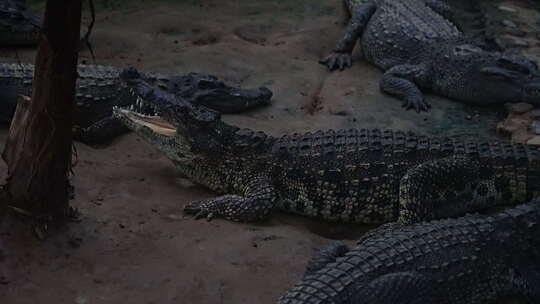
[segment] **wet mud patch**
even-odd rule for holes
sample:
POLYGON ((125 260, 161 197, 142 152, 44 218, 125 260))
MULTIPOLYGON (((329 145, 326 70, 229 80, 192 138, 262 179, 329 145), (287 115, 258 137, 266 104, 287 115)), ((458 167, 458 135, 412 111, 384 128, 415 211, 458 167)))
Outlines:
POLYGON ((197 46, 208 45, 214 44, 219 42, 221 38, 221 34, 217 32, 200 32, 199 30, 195 30, 194 33, 195 34, 191 41, 192 41, 192 44, 197 46))
POLYGON ((146 30, 157 39, 163 39, 169 41, 173 41, 173 43, 178 45, 187 44, 191 44, 197 46, 208 45, 218 43, 222 38, 224 34, 222 31, 217 29, 202 22, 189 22, 186 17, 184 12, 181 11, 172 13, 168 11, 166 7, 160 7, 151 19, 146 25, 146 30))
POLYGON ((263 24, 244 24, 234 29, 234 33, 237 37, 246 41, 252 43, 260 45, 265 45, 268 37, 272 31, 273 27, 271 25, 263 24))

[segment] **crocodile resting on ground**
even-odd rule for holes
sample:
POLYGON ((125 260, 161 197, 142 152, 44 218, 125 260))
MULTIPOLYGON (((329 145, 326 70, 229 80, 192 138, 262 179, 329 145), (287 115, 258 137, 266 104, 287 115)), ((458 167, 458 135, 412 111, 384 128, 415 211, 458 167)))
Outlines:
POLYGON ((357 40, 360 40, 363 55, 366 60, 385 71, 379 86, 383 91, 402 100, 404 108, 428 111, 430 105, 425 100, 421 90, 459 100, 482 105, 512 102, 528 102, 536 105, 540 105, 540 73, 536 64, 523 56, 487 51, 467 39, 463 33, 459 31, 452 21, 450 7, 440 0, 344 0, 351 14, 351 18, 343 36, 331 54, 320 62, 333 70, 337 68, 342 70, 352 64, 351 55, 357 40))
POLYGON ((2 0, 0 3, 0 47, 11 46, 32 46, 37 44, 39 40, 39 36, 42 20, 31 12, 25 5, 24 0, 2 0))
MULTIPOLYGON (((76 127, 75 138, 89 144, 103 143, 128 130, 112 116, 112 106, 128 106, 134 103, 134 98, 130 96, 120 96, 118 89, 119 75, 122 69, 110 66, 88 65, 79 65, 75 113, 74 120, 76 127)), ((266 88, 262 87, 258 89, 241 89, 229 86, 224 83, 214 76, 196 73, 168 76, 155 73, 143 73, 142 77, 148 81, 158 85, 167 91, 175 94, 191 102, 204 105, 224 113, 238 113, 256 107, 269 104, 273 93, 266 88)), ((0 122, 9 122, 15 111, 18 95, 31 95, 34 66, 30 64, 20 64, 0 63, 0 122)))
POLYGON ((529 303, 540 303, 540 199, 512 208, 493 215, 469 215, 455 219, 448 219, 405 226, 396 225, 372 231, 352 249, 340 242, 329 245, 310 261, 303 279, 284 296, 279 299, 278 304, 324 303, 329 304, 362 303, 369 304, 463 304, 493 303, 502 296, 521 296, 529 303))
POLYGON ((346 130, 287 135, 279 138, 226 124, 215 111, 187 102, 141 80, 135 70, 123 73, 125 89, 138 98, 134 110, 116 108, 112 111, 126 126, 149 142, 171 159, 179 171, 196 182, 224 195, 216 198, 189 203, 185 208, 186 212, 196 214, 196 218, 221 216, 234 221, 254 221, 266 218, 277 208, 291 212, 327 220, 360 223, 384 223, 398 220, 405 223, 464 214, 466 212, 504 203, 524 202, 540 195, 540 152, 532 147, 495 142, 479 143, 451 138, 432 138, 399 132, 372 130, 346 130), (140 114, 137 109, 151 104, 154 113, 140 114))

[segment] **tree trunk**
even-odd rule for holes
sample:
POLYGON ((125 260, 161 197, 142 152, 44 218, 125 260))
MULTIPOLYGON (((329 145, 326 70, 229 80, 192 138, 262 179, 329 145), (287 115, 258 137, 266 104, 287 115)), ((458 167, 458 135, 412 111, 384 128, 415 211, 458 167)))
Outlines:
POLYGON ((5 189, 10 205, 37 217, 63 221, 69 213, 69 175, 71 168, 73 111, 77 73, 78 45, 79 44, 82 0, 47 0, 45 14, 38 52, 36 56, 32 98, 30 102, 21 101, 11 125, 9 137, 2 155, 8 166, 8 177, 5 189))

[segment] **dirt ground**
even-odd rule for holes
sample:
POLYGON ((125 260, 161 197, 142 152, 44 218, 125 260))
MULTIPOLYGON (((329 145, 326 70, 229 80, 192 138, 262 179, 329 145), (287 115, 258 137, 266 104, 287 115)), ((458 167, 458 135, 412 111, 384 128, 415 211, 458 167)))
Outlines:
MULTIPOLYGON (((336 239, 352 242, 370 227, 323 223, 301 217, 280 213, 261 224, 237 224, 222 220, 196 221, 182 214, 182 207, 190 201, 215 195, 177 174, 170 162, 155 149, 130 133, 106 146, 92 147, 77 143, 78 162, 73 179, 77 195, 72 205, 82 212, 82 222, 70 224, 67 231, 50 235, 46 241, 39 241, 27 227, 11 222, 0 223, 0 302, 5 303, 198 303, 273 303, 301 278, 307 261, 317 248, 336 239)), ((380 71, 365 62, 356 61, 352 68, 343 72, 330 73, 316 62, 333 47, 342 28, 340 2, 332 0, 302 0, 256 1, 252 0, 116 1, 97 1, 98 14, 92 41, 96 55, 95 63, 87 52, 81 53, 81 63, 132 65, 142 70, 172 73, 203 72, 217 75, 230 83, 244 87, 267 86, 274 91, 273 105, 239 115, 229 115, 224 119, 239 126, 265 131, 273 135, 333 128, 365 128, 378 127, 410 130, 426 134, 474 135, 495 139, 495 126, 504 114, 500 109, 477 108, 433 96, 427 97, 433 104, 432 112, 420 114, 402 111, 399 102, 379 92, 380 71)), ((0 50, 3 60, 33 61, 35 50, 0 50)), ((0 141, 5 142, 8 131, 0 129, 0 141)), ((42 9, 42 4, 36 2, 35 9, 42 9)), ((7 170, 0 161, 2 174, 7 170)))

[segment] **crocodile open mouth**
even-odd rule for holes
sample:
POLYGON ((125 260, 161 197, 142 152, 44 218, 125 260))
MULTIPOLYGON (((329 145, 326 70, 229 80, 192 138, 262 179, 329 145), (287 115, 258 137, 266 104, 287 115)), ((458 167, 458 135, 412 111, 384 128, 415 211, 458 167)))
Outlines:
POLYGON ((162 118, 161 117, 154 107, 144 102, 141 98, 137 98, 137 102, 133 105, 123 108, 115 107, 113 110, 116 116, 128 122, 132 129, 134 126, 142 127, 146 127, 150 129, 154 132, 164 136, 174 136, 176 133, 176 127, 162 118))

